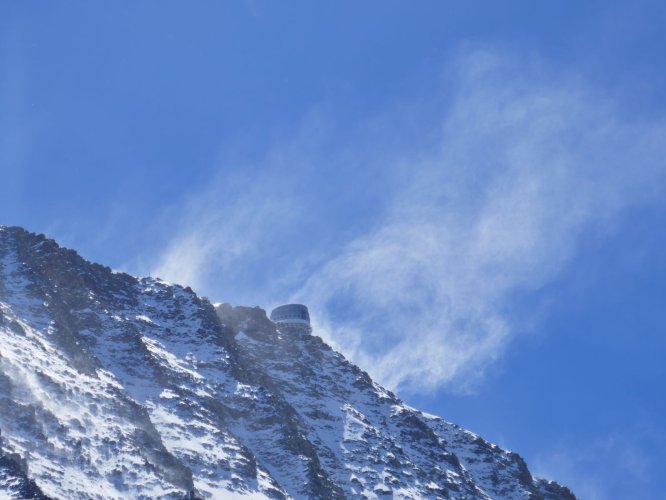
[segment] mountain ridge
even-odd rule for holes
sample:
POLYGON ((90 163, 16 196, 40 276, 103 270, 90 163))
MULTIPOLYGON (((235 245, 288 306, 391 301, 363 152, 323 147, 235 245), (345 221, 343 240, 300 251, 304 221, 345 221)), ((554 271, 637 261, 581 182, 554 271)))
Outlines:
POLYGON ((289 498, 504 498, 565 499, 576 498, 568 489, 553 482, 533 478, 522 458, 446 421, 409 407, 314 335, 280 334, 261 308, 214 306, 188 288, 151 278, 136 278, 87 261, 45 237, 14 227, 0 226, 0 455, 0 492, 12 498, 289 498))

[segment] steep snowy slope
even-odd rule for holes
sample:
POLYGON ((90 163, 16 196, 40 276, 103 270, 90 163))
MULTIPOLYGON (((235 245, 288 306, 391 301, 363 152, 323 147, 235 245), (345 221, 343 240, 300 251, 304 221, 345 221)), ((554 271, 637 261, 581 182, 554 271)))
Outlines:
POLYGON ((297 411, 310 440, 316 447, 325 469, 343 489, 346 497, 358 496, 370 498, 384 494, 408 498, 440 498, 444 497, 487 498, 574 498, 570 491, 552 482, 534 479, 520 456, 492 445, 474 434, 433 416, 426 415, 405 405, 390 392, 375 384, 367 374, 330 349, 320 338, 293 330, 285 333, 277 332, 274 325, 260 308, 231 307, 226 304, 216 307, 221 320, 235 332, 242 362, 268 374, 271 382, 297 411))
POLYGON ((153 279, 138 279, 86 261, 51 241, 18 228, 0 228, 0 497, 21 498, 287 498, 379 498, 574 498, 569 491, 553 483, 534 480, 520 457, 493 446, 458 427, 407 407, 316 337, 280 335, 261 309, 221 307, 216 310, 189 290, 153 279))

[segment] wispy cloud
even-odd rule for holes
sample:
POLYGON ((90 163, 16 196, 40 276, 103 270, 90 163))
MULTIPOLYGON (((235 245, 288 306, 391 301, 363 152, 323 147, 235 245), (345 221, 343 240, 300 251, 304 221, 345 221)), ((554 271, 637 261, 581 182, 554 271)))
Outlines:
MULTIPOLYGON (((441 131, 430 148, 416 150, 396 141, 392 147, 377 133, 354 156, 358 144, 319 151, 309 137, 299 149, 300 137, 265 163, 230 181, 224 172, 203 194, 193 198, 178 219, 177 229, 155 272, 169 279, 210 289, 210 279, 220 279, 219 295, 225 298, 225 286, 247 277, 249 286, 264 286, 255 296, 273 303, 288 295, 311 306, 319 333, 389 387, 422 392, 450 384, 463 391, 481 378, 486 367, 501 356, 516 331, 510 301, 515 294, 543 287, 565 267, 585 232, 609 230, 626 207, 657 199, 666 173, 666 129, 662 123, 646 123, 621 117, 613 103, 576 78, 488 52, 476 51, 463 54, 450 69, 450 106, 440 121, 441 131), (271 269, 270 282, 250 278, 259 270, 271 269)), ((376 119, 370 127, 381 131, 376 119)))
POLYGON ((260 266, 272 241, 280 231, 286 231, 300 212, 292 198, 283 194, 274 176, 268 170, 259 173, 276 181, 274 185, 249 173, 235 172, 228 176, 222 175, 215 179, 201 192, 187 201, 183 210, 170 214, 171 228, 171 238, 151 274, 178 283, 191 286, 198 290, 219 290, 219 294, 223 296, 231 290, 237 293, 246 287, 239 286, 238 281, 250 280, 252 266, 260 266))
POLYGON ((457 69, 457 92, 443 125, 438 151, 415 162, 406 157, 396 163, 404 180, 404 189, 393 198, 390 213, 374 230, 351 241, 346 248, 313 274, 293 298, 312 304, 324 335, 388 386, 415 391, 427 391, 451 383, 463 390, 478 381, 486 366, 500 356, 514 333, 509 302, 514 293, 540 288, 560 272, 574 253, 579 237, 588 230, 605 230, 626 206, 654 199, 666 175, 664 124, 627 123, 614 111, 613 104, 599 97, 582 82, 486 53, 474 53, 460 59, 457 69))
POLYGON ((154 232, 167 241, 151 269, 152 274, 173 282, 191 286, 200 292, 217 299, 246 305, 259 304, 267 307, 283 300, 304 282, 308 275, 340 249, 347 238, 365 227, 354 214, 364 211, 366 219, 372 219, 381 208, 383 201, 377 193, 384 189, 384 183, 373 173, 358 167, 363 162, 363 154, 335 143, 333 128, 320 111, 314 110, 303 122, 298 132, 287 140, 281 140, 269 146, 264 154, 254 154, 258 159, 253 162, 223 160, 216 176, 198 191, 169 209, 156 223, 154 232), (363 210, 360 205, 367 206, 371 198, 373 209, 363 210), (368 187, 368 178, 372 178, 374 187, 368 187))

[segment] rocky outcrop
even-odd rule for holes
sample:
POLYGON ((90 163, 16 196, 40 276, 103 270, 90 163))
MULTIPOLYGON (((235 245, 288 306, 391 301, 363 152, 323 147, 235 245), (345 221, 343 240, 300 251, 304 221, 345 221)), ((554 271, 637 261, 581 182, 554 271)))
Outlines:
POLYGON ((0 227, 0 486, 0 494, 14 498, 266 498, 497 498, 570 499, 571 492, 555 483, 533 478, 523 460, 517 454, 503 450, 452 424, 410 408, 314 335, 278 332, 262 309, 221 305, 216 308, 189 289, 148 278, 139 279, 87 261, 49 239, 17 228, 0 227))

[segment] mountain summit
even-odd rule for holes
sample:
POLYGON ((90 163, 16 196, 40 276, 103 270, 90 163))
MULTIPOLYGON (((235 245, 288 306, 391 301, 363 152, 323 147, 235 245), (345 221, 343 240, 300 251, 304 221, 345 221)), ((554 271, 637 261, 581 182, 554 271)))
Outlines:
POLYGON ((553 482, 534 478, 519 455, 502 449, 453 424, 409 407, 308 331, 278 331, 263 309, 212 305, 189 289, 150 278, 136 278, 87 261, 51 240, 18 228, 0 227, 0 497, 77 499, 100 498, 367 498, 574 499, 570 490, 553 482))

